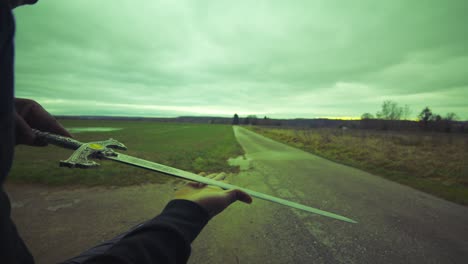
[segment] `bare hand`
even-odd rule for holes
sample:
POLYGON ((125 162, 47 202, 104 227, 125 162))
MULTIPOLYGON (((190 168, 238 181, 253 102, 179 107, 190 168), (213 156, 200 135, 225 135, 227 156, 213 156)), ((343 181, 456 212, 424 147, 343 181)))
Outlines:
MULTIPOLYGON (((175 192, 175 199, 181 199, 193 201, 203 207, 209 213, 210 217, 212 217, 218 214, 228 207, 231 204, 238 200, 250 204, 252 200, 251 196, 244 192, 239 190, 224 190, 218 187, 212 186, 208 186, 204 184, 193 182, 189 182, 185 187, 175 192)), ((225 176, 221 175, 216 176, 212 179, 219 180, 224 180, 225 176)))
POLYGON ((37 146, 43 146, 48 144, 38 141, 32 131, 32 128, 61 135, 68 137, 72 137, 68 131, 52 116, 39 104, 33 100, 27 99, 15 98, 15 107, 16 111, 15 115, 16 131, 16 140, 15 145, 22 144, 37 146))

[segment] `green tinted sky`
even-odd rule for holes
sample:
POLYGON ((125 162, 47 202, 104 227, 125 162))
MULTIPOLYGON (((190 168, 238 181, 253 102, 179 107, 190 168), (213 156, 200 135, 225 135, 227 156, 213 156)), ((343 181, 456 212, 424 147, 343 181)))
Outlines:
POLYGON ((463 120, 468 118, 468 1, 311 1, 203 1, 41 0, 37 5, 18 8, 15 12, 17 22, 16 95, 36 99, 54 114, 129 115, 157 116, 210 115, 254 114, 275 117, 330 117, 359 116, 364 112, 377 112, 383 100, 393 100, 411 107, 414 117, 427 104, 436 113, 456 112, 463 120))

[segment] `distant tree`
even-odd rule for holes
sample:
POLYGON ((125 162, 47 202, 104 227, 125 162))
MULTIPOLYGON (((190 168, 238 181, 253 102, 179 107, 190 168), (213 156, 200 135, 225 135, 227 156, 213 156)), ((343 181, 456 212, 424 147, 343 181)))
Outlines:
POLYGON ((435 114, 433 112, 431 119, 429 120, 433 122, 432 126, 431 127, 436 130, 442 132, 442 131, 448 133, 452 132, 454 127, 454 123, 458 118, 456 114, 452 112, 449 112, 451 113, 447 113, 443 118, 441 115, 435 114))
POLYGON ((244 118, 244 122, 242 123, 246 125, 250 124, 250 119, 251 118, 248 117, 244 118))
POLYGON ((400 120, 403 114, 404 109, 403 108, 398 106, 399 105, 395 102, 390 100, 387 100, 383 102, 381 111, 377 111, 376 115, 378 119, 391 120, 400 120))
POLYGON ((445 120, 450 121, 458 121, 459 119, 459 118, 456 113, 452 112, 450 112, 446 114, 445 119, 445 120))
POLYGON ((426 106, 421 112, 418 116, 418 119, 423 123, 424 127, 426 127, 427 128, 430 121, 432 121, 434 117, 432 111, 426 106))
POLYGON ((424 122, 428 122, 433 118, 433 114, 429 107, 425 107, 418 116, 419 120, 424 122))
POLYGON ((402 119, 404 120, 408 120, 410 117, 412 113, 412 111, 408 105, 405 105, 402 110, 402 119))
POLYGON ((365 120, 368 119, 374 119, 374 116, 370 113, 365 113, 361 115, 361 119, 365 120))
POLYGON ((257 121, 258 119, 256 115, 250 115, 246 117, 249 119, 249 122, 250 120, 249 124, 256 125, 257 123, 257 121))
POLYGON ((239 123, 239 117, 237 113, 236 113, 233 118, 232 124, 234 125, 238 125, 239 123))
POLYGON ((442 120, 442 116, 438 114, 433 114, 431 120, 432 121, 437 122, 441 122, 442 120))
POLYGON ((430 121, 432 121, 433 125, 432 123, 431 128, 441 132, 443 131, 449 133, 451 132, 452 128, 452 122, 447 120, 440 115, 438 114, 433 114, 433 115, 430 121))

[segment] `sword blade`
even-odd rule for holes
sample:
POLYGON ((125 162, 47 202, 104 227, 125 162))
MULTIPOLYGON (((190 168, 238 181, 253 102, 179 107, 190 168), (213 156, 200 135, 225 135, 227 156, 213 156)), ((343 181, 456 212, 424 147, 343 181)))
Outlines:
POLYGON ((280 204, 301 210, 335 219, 351 223, 357 223, 356 221, 340 215, 314 208, 290 201, 255 191, 219 181, 208 178, 189 172, 167 166, 127 155, 115 152, 117 156, 104 156, 104 158, 135 166, 146 169, 189 180, 219 187, 226 190, 238 189, 245 192, 254 197, 264 200, 280 204))

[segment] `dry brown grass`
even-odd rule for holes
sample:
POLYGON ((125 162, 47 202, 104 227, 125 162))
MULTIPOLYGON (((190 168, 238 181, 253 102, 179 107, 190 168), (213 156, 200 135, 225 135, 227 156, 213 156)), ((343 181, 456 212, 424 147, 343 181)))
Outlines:
POLYGON ((252 127, 251 129, 266 136, 313 153, 334 161, 353 166, 441 197, 458 203, 468 205, 468 134, 456 134, 421 132, 408 132, 330 129, 326 128, 316 129, 291 129, 260 127, 252 127))

